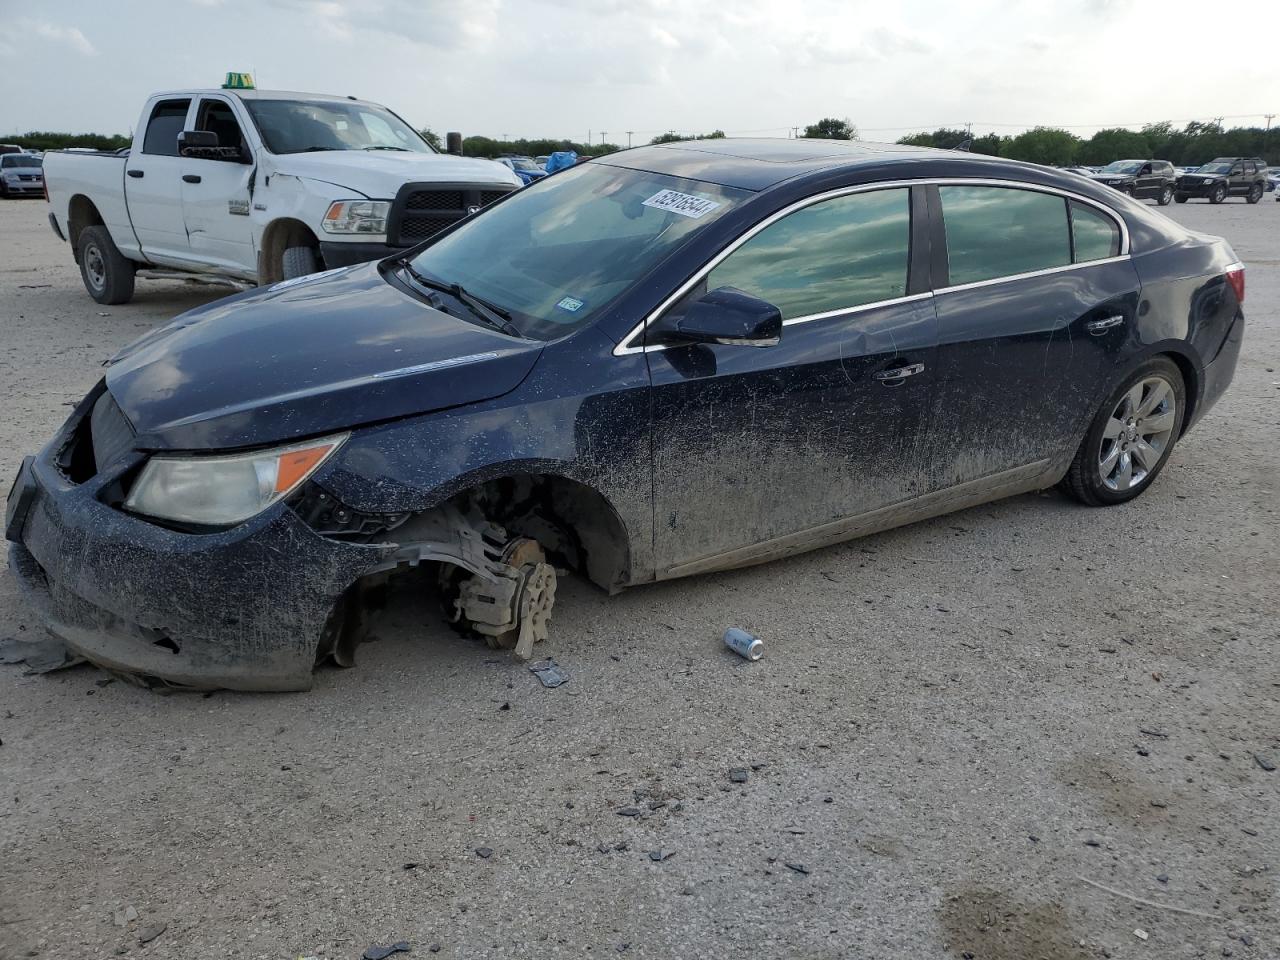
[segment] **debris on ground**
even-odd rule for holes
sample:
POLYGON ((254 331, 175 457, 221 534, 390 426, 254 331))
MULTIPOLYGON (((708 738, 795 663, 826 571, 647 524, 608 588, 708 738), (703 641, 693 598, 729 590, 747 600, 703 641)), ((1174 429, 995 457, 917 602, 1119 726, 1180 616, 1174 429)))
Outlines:
POLYGON ((144 945, 158 938, 167 928, 167 924, 161 923, 143 928, 138 934, 138 943, 144 945))
POLYGON ((1276 764, 1269 758, 1261 754, 1255 752, 1253 755, 1254 760, 1261 769, 1268 772, 1272 772, 1276 770, 1276 764))
POLYGON ((37 675, 67 668, 86 662, 84 658, 72 653, 61 640, 48 634, 45 638, 34 640, 23 640, 13 637, 0 638, 0 663, 9 664, 25 663, 27 668, 23 675, 37 675))
POLYGON ((126 927, 129 923, 139 919, 140 915, 136 908, 130 905, 113 912, 113 922, 116 927, 126 927))
POLYGON ((366 949, 362 956, 364 960, 383 960, 395 953, 404 952, 410 952, 411 948, 407 942, 402 941, 387 946, 373 945, 366 949))
POLYGON ((624 807, 615 811, 616 815, 627 817, 639 817, 642 812, 638 807, 624 807))
POLYGON ((1134 929, 1134 936, 1143 941, 1147 941, 1149 937, 1148 933, 1140 928, 1134 929))
POLYGON ((809 875, 810 871, 805 865, 800 863, 784 862, 785 867, 801 875, 809 875))
POLYGON ((723 639, 726 646, 731 650, 750 661, 759 660, 763 654, 763 646, 762 641, 745 631, 732 626, 725 631, 723 639))
POLYGON ((492 848, 482 846, 475 850, 476 855, 482 859, 487 859, 491 857, 493 853, 492 848))
POLYGON ((745 768, 731 768, 729 771, 729 780, 734 783, 744 783, 748 782, 749 776, 749 771, 745 768))
POLYGON ((661 862, 674 856, 675 852, 674 850, 665 851, 661 850, 653 850, 648 852, 648 856, 651 861, 657 862, 661 862))
POLYGON ((529 664, 529 670, 534 673, 545 687, 554 688, 566 683, 570 679, 568 673, 552 659, 548 659, 529 664))

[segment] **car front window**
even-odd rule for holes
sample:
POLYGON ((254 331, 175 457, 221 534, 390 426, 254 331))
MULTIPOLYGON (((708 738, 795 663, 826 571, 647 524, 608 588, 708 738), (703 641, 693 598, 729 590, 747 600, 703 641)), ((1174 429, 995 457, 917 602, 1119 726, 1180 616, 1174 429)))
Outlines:
POLYGON ((508 312, 524 336, 547 340, 561 337, 592 322, 616 299, 662 260, 751 195, 748 191, 599 164, 586 164, 540 180, 433 243, 411 261, 415 272, 461 287, 508 312))
POLYGON ((1199 167, 1197 172, 1204 173, 1225 173, 1230 169, 1230 165, 1225 163, 1209 163, 1199 167))
POLYGON ((288 100, 249 100, 245 104, 268 149, 277 154, 326 151, 365 150, 372 151, 381 150, 430 153, 434 152, 421 136, 388 109, 356 102, 288 100))
POLYGON ((1128 174, 1137 172, 1140 168, 1142 164, 1133 162, 1117 161, 1107 165, 1103 170, 1102 173, 1119 174, 1128 174))

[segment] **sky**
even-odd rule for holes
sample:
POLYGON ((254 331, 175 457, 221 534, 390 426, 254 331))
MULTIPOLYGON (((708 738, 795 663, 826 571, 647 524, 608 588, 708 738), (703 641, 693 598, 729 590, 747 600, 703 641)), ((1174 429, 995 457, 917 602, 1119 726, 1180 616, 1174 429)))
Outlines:
POLYGON ((973 123, 974 133, 1014 133, 1033 125, 1066 125, 1084 137, 1104 126, 1226 117, 1226 125, 1265 125, 1264 112, 1280 113, 1280 56, 1274 17, 1224 30, 1210 24, 1217 6, 1198 0, 1027 0, 898 0, 390 0, 0 0, 0 135, 30 130, 129 133, 147 96, 159 90, 219 86, 228 70, 252 72, 260 88, 352 95, 386 104, 416 126, 501 137, 542 136, 621 143, 641 143, 666 130, 688 133, 721 129, 732 135, 787 136, 789 129, 829 116, 851 119, 864 139, 892 141, 909 132, 973 123))

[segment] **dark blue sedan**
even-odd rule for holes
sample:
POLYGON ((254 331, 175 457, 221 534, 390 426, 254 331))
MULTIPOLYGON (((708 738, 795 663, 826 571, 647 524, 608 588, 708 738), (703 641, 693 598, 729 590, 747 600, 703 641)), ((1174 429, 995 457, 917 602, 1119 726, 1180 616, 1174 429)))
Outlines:
POLYGON ((348 664, 388 576, 433 577, 449 621, 525 657, 547 633, 560 565, 609 590, 770 560, 969 506, 1055 485, 1091 507, 1125 503, 1150 486, 1186 433, 1230 384, 1243 337, 1244 268, 1224 240, 1192 234, 1141 204, 1069 173, 970 154, 836 141, 720 140, 639 148, 592 161, 516 192, 401 257, 277 284, 193 310, 122 351, 44 451, 24 463, 6 508, 11 567, 50 628, 91 661, 127 674, 198 687, 305 689, 320 659, 348 664))

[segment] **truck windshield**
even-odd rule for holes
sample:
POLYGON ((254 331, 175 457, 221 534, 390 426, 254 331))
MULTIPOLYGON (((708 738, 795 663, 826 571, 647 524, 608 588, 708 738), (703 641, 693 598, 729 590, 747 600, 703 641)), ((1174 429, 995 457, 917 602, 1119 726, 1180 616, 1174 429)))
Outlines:
POLYGON ((430 153, 434 152, 421 136, 394 114, 382 107, 350 101, 269 100, 245 99, 245 104, 268 149, 277 154, 284 154, 317 151, 382 150, 430 153))
POLYGON ((43 158, 38 156, 19 154, 8 154, 0 158, 0 167, 7 168, 13 167, 26 168, 37 168, 42 166, 43 158))
POLYGON ((412 260, 413 271, 437 281, 460 285, 470 293, 507 312, 525 337, 548 340, 559 338, 593 321, 616 299, 668 255, 751 195, 748 191, 589 162, 538 181, 432 243, 412 260))

